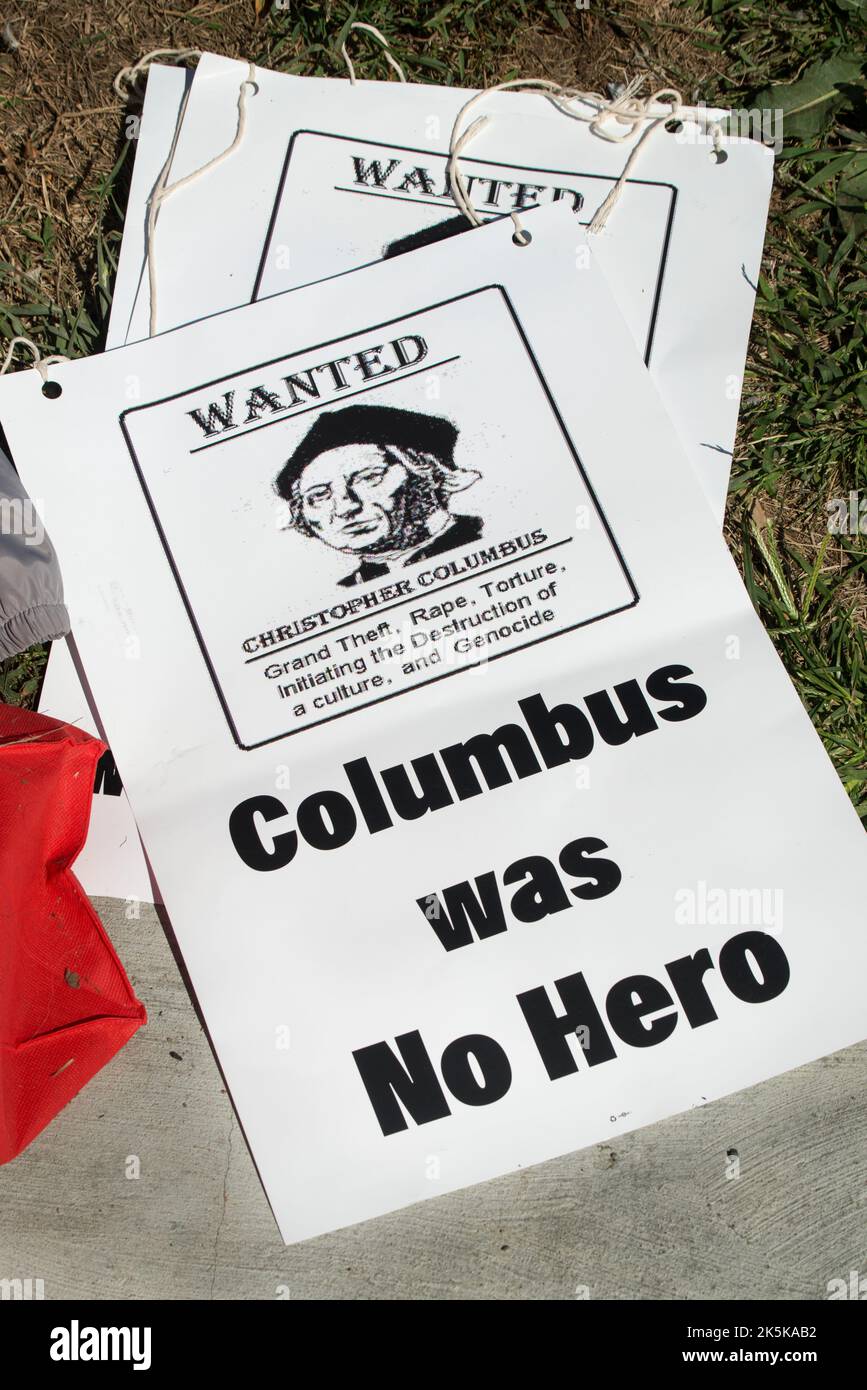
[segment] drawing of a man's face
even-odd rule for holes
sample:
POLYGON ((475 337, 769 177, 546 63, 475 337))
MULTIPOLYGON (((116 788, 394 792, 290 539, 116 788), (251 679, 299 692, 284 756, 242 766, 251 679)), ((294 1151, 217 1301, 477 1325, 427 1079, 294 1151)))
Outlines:
POLYGON ((297 485, 301 517, 309 532, 328 545, 346 552, 369 552, 398 545, 407 512, 409 472, 402 462, 389 458, 377 444, 358 444, 339 447, 320 454, 305 467, 297 485))
MULTIPOLYGON (((411 553, 441 534, 457 520, 451 510, 453 495, 471 486, 480 476, 476 471, 458 467, 453 459, 458 430, 448 419, 390 407, 355 404, 321 414, 281 469, 274 483, 278 495, 289 502, 292 528, 362 562, 355 574, 372 561, 388 562, 411 553)), ((482 530, 480 521, 463 518, 463 529, 455 533, 452 544, 461 544, 467 526, 475 537, 482 530)), ((337 583, 359 582, 352 576, 337 583)))

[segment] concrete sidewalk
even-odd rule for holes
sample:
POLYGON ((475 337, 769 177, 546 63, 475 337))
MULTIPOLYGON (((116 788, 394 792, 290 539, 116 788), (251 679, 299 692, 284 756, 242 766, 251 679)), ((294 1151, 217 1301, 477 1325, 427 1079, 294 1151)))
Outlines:
POLYGON ((719 1102, 578 1153, 301 1245, 284 1248, 205 1038, 155 911, 143 907, 140 921, 126 921, 123 902, 103 898, 94 902, 149 1014, 149 1024, 17 1160, 0 1169, 0 1278, 42 1279, 46 1299, 166 1298, 515 1299, 824 1299, 829 1280, 867 1271, 867 1188, 867 1044, 847 1050, 719 1102), (730 1149, 737 1151, 741 1176, 727 1179, 730 1149), (140 1178, 128 1178, 131 1155, 140 1159, 140 1178))

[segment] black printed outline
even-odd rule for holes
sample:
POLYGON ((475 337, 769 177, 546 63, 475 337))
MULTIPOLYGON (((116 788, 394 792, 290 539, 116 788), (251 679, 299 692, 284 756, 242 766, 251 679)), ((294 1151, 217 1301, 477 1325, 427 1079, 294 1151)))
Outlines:
MULTIPOLYGON (((530 345, 527 335, 504 286, 499 284, 487 284, 395 317, 266 361, 241 368, 218 378, 124 410, 118 420, 155 527, 231 734, 237 747, 243 751, 252 751, 392 699, 409 694, 444 679, 460 675, 485 663, 494 661, 631 609, 639 602, 640 596, 611 525, 597 497, 530 345), (479 659, 414 684, 407 689, 396 690, 309 723, 248 745, 242 742, 201 630, 152 498, 127 425, 127 417, 183 398, 236 378, 390 326, 492 290, 497 291, 506 307, 564 440, 610 543, 633 597, 631 601, 596 616, 540 636, 493 655, 487 653, 479 659)), ((419 602, 419 595, 411 595, 404 602, 419 602)), ((327 640, 327 630, 323 629, 323 640, 327 640)))
MULTIPOLYGON (((299 137, 309 135, 351 143, 358 143, 400 153, 448 158, 448 153, 435 149, 421 149, 367 139, 359 135, 350 136, 327 131, 303 128, 295 130, 290 138, 255 281, 251 302, 259 302, 259 292, 295 144, 299 137)), ((649 366, 661 301, 662 290, 666 272, 678 192, 676 185, 660 180, 628 178, 626 184, 667 188, 671 196, 656 278, 656 285, 643 357, 645 365, 649 366)), ((574 179, 595 179, 615 184, 616 176, 506 164, 501 161, 488 160, 467 156, 475 163, 501 169, 515 168, 527 173, 574 179)), ((380 263, 382 256, 371 261, 352 266, 336 275, 323 277, 297 286, 290 286, 292 290, 336 278, 367 266, 380 263)), ((278 293, 291 291, 278 291, 264 298, 274 298, 278 293)), ((579 219, 580 226, 588 225, 579 219)))

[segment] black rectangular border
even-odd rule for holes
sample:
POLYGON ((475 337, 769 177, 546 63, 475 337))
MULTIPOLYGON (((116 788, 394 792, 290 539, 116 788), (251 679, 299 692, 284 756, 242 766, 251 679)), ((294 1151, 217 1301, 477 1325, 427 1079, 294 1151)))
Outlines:
MULTIPOLYGON (((359 141, 381 149, 448 159, 448 153, 433 149, 421 149, 327 131, 304 128, 294 130, 290 138, 255 281, 251 302, 258 302, 260 288, 282 197, 296 140, 301 136, 310 135, 352 143, 359 141)), ((670 242, 678 193, 677 186, 664 181, 630 178, 624 181, 628 184, 667 188, 671 196, 656 279, 656 285, 643 358, 645 365, 649 366, 661 300, 662 291, 668 260, 670 242)), ((479 159, 466 155, 476 163, 499 169, 520 169, 528 173, 550 175, 557 177, 603 180, 613 185, 617 180, 617 176, 505 164, 501 161, 479 159)), ((299 285, 295 285, 264 298, 269 298, 330 279, 336 279, 355 270, 381 262, 382 256, 371 261, 349 267, 333 276, 327 276, 299 285)))
POLYGON ((252 751, 400 696, 406 695, 442 680, 461 674, 487 662, 492 662, 548 640, 553 639, 635 607, 640 597, 608 518, 600 504, 530 345, 527 335, 504 286, 492 283, 395 316, 391 319, 351 331, 260 363, 251 364, 217 378, 152 401, 128 408, 119 415, 118 421, 157 533, 176 583, 191 626, 235 744, 241 751, 252 751), (162 527, 127 426, 129 416, 170 402, 230 380, 242 374, 263 370, 278 363, 343 342, 348 338, 374 332, 413 317, 489 291, 496 290, 501 296, 561 433, 608 538, 633 597, 630 602, 552 633, 547 633, 510 649, 429 678, 404 690, 398 690, 308 724, 248 745, 242 742, 166 535, 162 527))

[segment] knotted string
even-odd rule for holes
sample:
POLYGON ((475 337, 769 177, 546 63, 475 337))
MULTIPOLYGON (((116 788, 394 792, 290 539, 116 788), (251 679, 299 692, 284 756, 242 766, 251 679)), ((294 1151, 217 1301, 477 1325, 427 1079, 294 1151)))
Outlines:
MULTIPOLYGON (((478 115, 466 129, 461 128, 469 112, 491 93, 513 90, 546 98, 564 115, 588 123, 591 133, 611 142, 619 143, 630 139, 643 124, 644 129, 630 152, 622 171, 590 222, 587 232, 596 233, 603 229, 646 142, 660 126, 685 118, 695 121, 712 137, 714 152, 719 155, 722 139, 720 123, 698 109, 683 106, 681 94, 675 89, 661 89, 644 99, 637 95, 645 79, 638 76, 613 98, 607 99, 597 92, 585 92, 544 79, 518 79, 494 85, 473 95, 458 112, 451 133, 447 170, 450 188, 457 207, 474 227, 484 222, 473 205, 460 164, 461 153, 479 131, 490 123, 491 117, 478 115), (575 102, 590 109, 590 115, 575 107, 575 102)), ((525 245, 530 239, 516 212, 512 212, 516 241, 525 245)))
POLYGON ((54 364, 71 361, 68 357, 58 354, 43 357, 39 349, 29 338, 20 335, 12 338, 0 371, 0 375, 5 374, 10 367, 16 346, 21 345, 26 347, 33 355, 34 359, 33 366, 39 373, 44 384, 48 379, 48 368, 54 364))
POLYGON ((179 63, 189 58, 201 59, 202 51, 193 49, 156 49, 145 55, 135 63, 121 69, 113 78, 113 87, 119 97, 125 101, 129 99, 138 80, 159 57, 174 57, 179 63))

